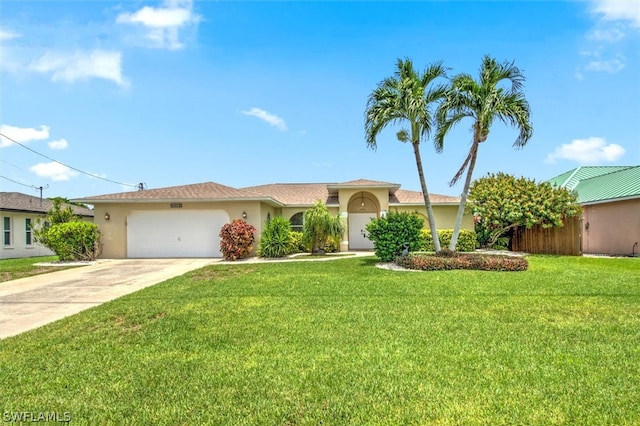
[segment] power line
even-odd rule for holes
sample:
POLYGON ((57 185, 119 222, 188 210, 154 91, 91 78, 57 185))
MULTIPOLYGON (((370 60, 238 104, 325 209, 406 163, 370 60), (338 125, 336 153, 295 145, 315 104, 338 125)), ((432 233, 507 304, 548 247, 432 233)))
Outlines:
POLYGON ((33 187, 33 185, 28 185, 17 181, 12 179, 5 176, 0 175, 0 178, 2 178, 17 184, 27 187, 33 187))
POLYGON ((138 189, 139 185, 135 185, 119 182, 105 178, 101 176, 90 173, 68 165, 45 155, 34 150, 28 147, 21 143, 16 141, 9 137, 4 134, 0 133, 0 137, 1 136, 18 145, 30 151, 51 161, 55 162, 75 171, 89 176, 94 178, 103 180, 112 183, 124 186, 126 186, 138 189))

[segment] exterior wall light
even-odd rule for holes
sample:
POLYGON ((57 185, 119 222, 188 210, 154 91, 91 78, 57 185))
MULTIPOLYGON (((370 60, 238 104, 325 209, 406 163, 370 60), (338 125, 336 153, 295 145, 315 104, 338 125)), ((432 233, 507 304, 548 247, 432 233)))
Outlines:
POLYGON ((243 211, 242 213, 242 217, 243 219, 247 219, 247 215, 246 211, 243 211))
POLYGON ((110 215, 107 211, 107 213, 105 213, 104 217, 105 221, 109 221, 110 219, 110 215))

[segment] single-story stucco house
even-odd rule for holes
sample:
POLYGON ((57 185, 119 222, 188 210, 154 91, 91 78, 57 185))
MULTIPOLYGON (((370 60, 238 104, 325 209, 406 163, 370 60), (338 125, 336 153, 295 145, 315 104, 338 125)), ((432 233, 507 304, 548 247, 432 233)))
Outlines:
POLYGON ((577 191, 579 201, 583 208, 582 252, 586 254, 627 255, 638 254, 640 250, 639 244, 640 240, 640 166, 585 166, 570 170, 547 181, 553 185, 577 191))
MULTIPOLYGON (((17 192, 0 192, 0 211, 3 221, 3 242, 0 254, 0 259, 21 258, 54 255, 51 250, 35 242, 32 227, 36 226, 38 220, 44 218, 46 214, 53 206, 53 201, 17 192)), ((87 208, 71 205, 73 212, 85 220, 93 220, 93 211, 87 208)))
MULTIPOLYGON (((235 219, 243 219, 256 228, 256 247, 268 217, 282 216, 290 220, 294 230, 302 231, 303 213, 319 200, 325 203, 332 214, 340 214, 345 220, 346 230, 340 245, 340 251, 373 249, 372 243, 366 236, 365 225, 373 218, 379 218, 391 209, 399 211, 416 211, 426 217, 422 193, 400 189, 399 184, 361 179, 342 183, 308 183, 270 184, 241 188, 235 188, 212 182, 85 197, 73 201, 94 205, 95 221, 103 234, 103 258, 221 257, 219 235, 221 227, 235 219)), ((431 199, 438 229, 453 228, 460 198, 431 194, 431 199)), ((473 229, 473 221, 471 216, 464 218, 462 228, 473 229)))

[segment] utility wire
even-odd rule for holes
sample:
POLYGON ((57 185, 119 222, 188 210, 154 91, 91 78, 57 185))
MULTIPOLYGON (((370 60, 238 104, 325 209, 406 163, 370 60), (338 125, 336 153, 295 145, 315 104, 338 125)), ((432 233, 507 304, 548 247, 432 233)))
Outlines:
POLYGON ((17 181, 12 179, 5 176, 0 175, 0 178, 2 178, 17 184, 27 187, 35 187, 32 185, 28 185, 17 181))
POLYGON ((103 180, 112 183, 116 184, 130 187, 138 189, 139 187, 138 185, 134 185, 115 181, 90 173, 68 165, 45 155, 34 150, 28 147, 21 143, 16 141, 9 137, 4 134, 0 133, 0 137, 1 136, 18 145, 30 151, 51 161, 55 162, 75 171, 89 176, 94 178, 103 180))

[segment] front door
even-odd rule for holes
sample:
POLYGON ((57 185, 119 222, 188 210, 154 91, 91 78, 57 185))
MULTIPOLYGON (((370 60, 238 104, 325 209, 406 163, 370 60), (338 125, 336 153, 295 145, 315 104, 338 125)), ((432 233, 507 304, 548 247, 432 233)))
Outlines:
POLYGON ((375 214, 371 213, 349 213, 349 250, 373 250, 374 246, 373 242, 368 237, 368 233, 364 227, 373 219, 375 219, 375 214))

